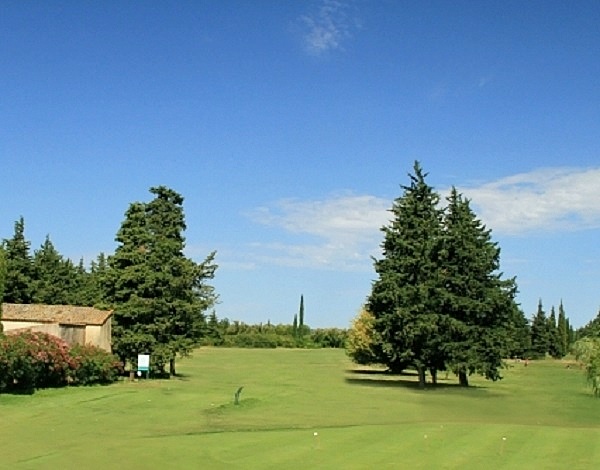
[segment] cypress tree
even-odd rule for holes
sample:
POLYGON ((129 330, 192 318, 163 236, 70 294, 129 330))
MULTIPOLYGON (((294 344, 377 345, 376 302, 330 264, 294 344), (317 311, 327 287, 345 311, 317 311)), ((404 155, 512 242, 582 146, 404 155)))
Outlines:
POLYGON ((561 358, 568 354, 569 348, 568 323, 565 312, 562 300, 561 300, 559 305, 558 312, 558 321, 557 325, 558 341, 560 352, 561 358))

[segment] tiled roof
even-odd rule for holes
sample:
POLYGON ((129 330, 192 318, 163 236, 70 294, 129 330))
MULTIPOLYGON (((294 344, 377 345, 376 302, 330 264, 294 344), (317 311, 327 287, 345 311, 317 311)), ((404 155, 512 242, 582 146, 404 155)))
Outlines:
POLYGON ((112 311, 101 310, 91 307, 86 307, 62 305, 22 304, 18 304, 2 303, 2 321, 24 321, 46 323, 54 323, 80 325, 103 325, 112 314, 112 311))

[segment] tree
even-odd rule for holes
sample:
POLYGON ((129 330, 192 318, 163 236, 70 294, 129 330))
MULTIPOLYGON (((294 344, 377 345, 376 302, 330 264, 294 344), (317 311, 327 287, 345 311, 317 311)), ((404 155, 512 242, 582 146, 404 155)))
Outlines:
POLYGON ((543 358, 549 350, 549 342, 550 342, 548 326, 548 322, 545 311, 544 311, 541 299, 539 299, 537 311, 532 320, 531 325, 531 352, 533 358, 543 358))
POLYGON ((562 343, 558 328, 555 310, 554 306, 552 306, 548 320, 548 337, 549 339, 548 352, 553 358, 558 359, 562 358, 564 355, 562 343))
POLYGON ((5 280, 6 274, 6 268, 5 253, 3 248, 0 243, 0 336, 3 331, 3 325, 1 321, 2 319, 2 302, 4 291, 5 280))
POLYGON ((515 302, 516 284, 514 279, 502 280, 500 270, 500 248, 491 240, 491 231, 484 226, 472 210, 469 202, 452 187, 444 220, 444 248, 441 260, 444 284, 442 313, 447 316, 450 333, 444 341, 445 363, 458 377, 461 385, 468 386, 468 375, 476 372, 493 381, 501 378, 499 371, 509 350, 510 336, 518 307, 515 302))
POLYGON ((346 352, 353 362, 362 365, 367 365, 380 363, 382 355, 380 348, 380 341, 374 328, 375 318, 364 306, 353 320, 349 330, 346 345, 346 352))
POLYGON ((419 163, 414 163, 414 174, 410 174, 410 186, 403 186, 403 194, 394 201, 391 211, 393 218, 389 225, 383 226, 384 240, 382 244, 383 258, 373 261, 378 278, 374 282, 366 307, 375 318, 374 327, 381 342, 382 361, 392 372, 398 372, 411 365, 417 369, 420 387, 425 387, 425 370, 439 366, 439 348, 435 343, 444 327, 440 320, 440 252, 442 248, 442 212, 438 207, 439 195, 425 181, 426 176, 419 163))
POLYGON ((125 214, 125 218, 116 236, 118 246, 114 254, 108 258, 109 268, 106 273, 105 298, 115 308, 113 336, 115 352, 124 360, 134 362, 138 353, 150 353, 153 370, 164 374, 168 363, 170 374, 175 374, 175 356, 188 354, 192 347, 198 343, 204 331, 205 320, 204 313, 214 305, 217 299, 214 289, 206 282, 214 277, 216 266, 214 262, 215 253, 210 253, 203 262, 197 263, 184 256, 185 240, 183 234, 186 228, 183 209, 183 197, 169 188, 160 186, 149 189, 155 198, 148 203, 132 203, 125 214))
POLYGON ((33 284, 33 270, 32 261, 30 253, 30 242, 25 239, 24 234, 24 220, 21 216, 15 223, 14 228, 14 234, 12 238, 4 240, 4 246, 6 269, 4 297, 4 302, 11 303, 22 303, 27 304, 32 302, 33 284))
POLYGON ((589 384, 592 388, 593 392, 596 397, 600 397, 600 339, 597 337, 584 337, 576 342, 573 349, 577 360, 583 364, 585 368, 586 378, 589 384))
POLYGON ((63 258, 56 249, 48 236, 47 236, 40 249, 35 251, 32 262, 33 271, 32 294, 32 302, 36 303, 60 305, 61 304, 79 304, 77 300, 79 276, 83 276, 77 269, 70 260, 63 258))
POLYGON ((569 341, 568 320, 566 316, 562 300, 560 301, 558 312, 558 321, 557 325, 558 343, 559 347, 560 357, 564 357, 568 353, 569 349, 569 341))

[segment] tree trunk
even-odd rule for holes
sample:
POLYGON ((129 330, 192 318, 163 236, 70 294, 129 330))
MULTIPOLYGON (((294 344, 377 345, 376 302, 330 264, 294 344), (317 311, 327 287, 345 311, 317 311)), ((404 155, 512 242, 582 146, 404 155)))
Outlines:
POLYGON ((169 374, 172 376, 176 376, 175 359, 176 358, 172 358, 169 362, 169 374))
POLYGON ((433 385, 437 385, 437 371, 435 368, 431 368, 430 371, 432 383, 433 385))
POLYGON ((424 389, 426 384, 426 372, 424 367, 417 367, 419 379, 419 388, 424 389))
POLYGON ((459 380, 459 384, 464 387, 468 387, 469 386, 468 379, 466 372, 462 371, 458 373, 459 380))

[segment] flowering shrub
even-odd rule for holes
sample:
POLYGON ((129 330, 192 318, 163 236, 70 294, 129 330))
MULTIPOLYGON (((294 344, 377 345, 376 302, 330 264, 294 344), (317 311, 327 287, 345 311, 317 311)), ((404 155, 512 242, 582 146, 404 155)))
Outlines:
POLYGON ((21 333, 8 335, 0 337, 0 392, 26 392, 31 393, 37 388, 66 386, 71 383, 80 384, 105 383, 116 380, 120 371, 120 367, 114 356, 100 349, 89 346, 77 347, 70 349, 67 343, 59 338, 45 333, 26 331, 21 333))

